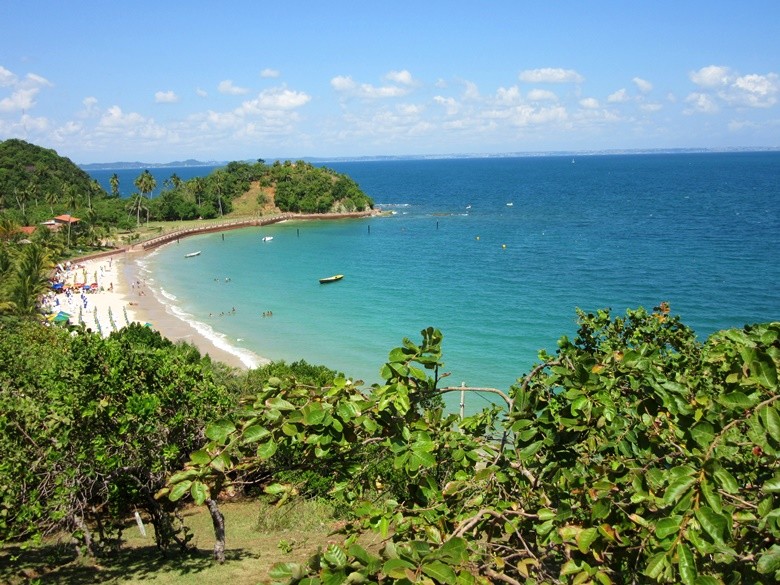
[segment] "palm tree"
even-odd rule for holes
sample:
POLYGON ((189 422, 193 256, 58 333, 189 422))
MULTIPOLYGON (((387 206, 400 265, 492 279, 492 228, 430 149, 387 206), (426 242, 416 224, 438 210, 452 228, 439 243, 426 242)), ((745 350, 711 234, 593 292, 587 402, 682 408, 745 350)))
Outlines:
POLYGON ((112 197, 119 198, 119 178, 115 172, 109 179, 112 197))
POLYGON ((32 243, 22 247, 12 272, 8 288, 8 296, 7 301, 12 307, 14 313, 21 315, 34 315, 38 310, 38 299, 49 287, 48 274, 52 266, 48 253, 43 247, 32 243))
POLYGON ((156 180, 149 170, 145 170, 135 179, 134 184, 141 193, 149 198, 157 185, 156 180))
POLYGON ((204 192, 206 187, 204 177, 196 177, 188 182, 191 191, 195 197, 197 206, 200 207, 201 203, 201 197, 204 192))
POLYGON ((130 205, 128 206, 131 212, 135 211, 137 219, 137 226, 140 226, 140 211, 145 208, 144 203, 145 198, 142 194, 138 193, 134 193, 131 198, 130 205))

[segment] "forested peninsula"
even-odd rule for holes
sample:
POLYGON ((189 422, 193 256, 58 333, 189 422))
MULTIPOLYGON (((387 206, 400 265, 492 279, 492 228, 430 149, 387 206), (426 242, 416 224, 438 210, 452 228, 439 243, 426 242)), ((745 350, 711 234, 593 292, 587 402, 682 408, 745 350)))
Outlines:
POLYGON ((196 579, 237 583, 424 583, 428 584, 543 583, 776 583, 780 577, 780 322, 720 331, 701 341, 664 303, 623 313, 577 311, 577 335, 562 338, 508 389, 448 387, 441 331, 431 326, 389 348, 379 383, 369 387, 346 374, 304 361, 239 371, 212 360, 186 342, 174 343, 136 323, 103 337, 78 326, 57 327, 42 319, 37 301, 54 263, 82 251, 152 236, 155 220, 218 217, 233 213, 249 200, 267 210, 364 210, 374 205, 349 178, 301 163, 230 163, 196 185, 172 179, 158 198, 142 172, 130 200, 105 192, 57 154, 19 141, 4 141, 0 153, 0 581, 12 583, 44 582, 140 581, 164 573, 181 584, 196 579), (239 501, 254 519, 252 534, 273 532, 272 518, 315 516, 328 529, 319 541, 279 531, 271 552, 239 533, 240 518, 225 512, 239 501), (442 395, 477 390, 493 394, 496 403, 467 418, 445 410, 442 395), (196 534, 191 523, 200 507, 210 522, 196 534), (65 216, 62 227, 40 229, 42 221, 65 216))

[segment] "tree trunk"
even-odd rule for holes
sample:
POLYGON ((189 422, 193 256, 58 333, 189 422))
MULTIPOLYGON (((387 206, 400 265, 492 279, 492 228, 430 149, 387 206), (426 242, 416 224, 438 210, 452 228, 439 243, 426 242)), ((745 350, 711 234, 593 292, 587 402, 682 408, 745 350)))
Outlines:
POLYGON ((224 517, 219 509, 216 501, 212 499, 207 499, 206 503, 212 518, 212 521, 215 535, 214 558, 216 560, 221 564, 225 562, 225 532, 224 517))

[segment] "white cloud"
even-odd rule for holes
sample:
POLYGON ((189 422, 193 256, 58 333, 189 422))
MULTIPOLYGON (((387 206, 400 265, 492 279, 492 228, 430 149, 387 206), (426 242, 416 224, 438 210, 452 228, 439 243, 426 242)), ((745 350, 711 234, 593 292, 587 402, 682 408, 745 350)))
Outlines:
POLYGON ((348 76, 338 76, 331 79, 330 83, 333 89, 339 92, 349 92, 353 91, 356 86, 356 84, 352 78, 348 76))
POLYGON ((232 95, 242 95, 248 93, 249 89, 240 87, 234 85, 232 80, 222 80, 218 85, 218 91, 223 94, 232 95))
POLYGON ((311 100, 311 96, 303 92, 298 92, 281 87, 265 90, 260 93, 257 98, 253 100, 245 101, 235 113, 244 114, 260 113, 272 110, 290 110, 298 108, 306 104, 311 100))
POLYGON ((597 109, 600 105, 598 100, 594 98, 584 98, 579 101, 580 106, 586 109, 597 109))
POLYGON ((26 88, 14 91, 10 96, 0 100, 0 112, 7 112, 25 110, 31 109, 35 104, 35 96, 39 93, 39 88, 26 88))
POLYGON ((265 68, 260 72, 260 76, 263 78, 277 78, 280 76, 280 72, 278 70, 270 68, 265 68))
POLYGON ((647 113, 654 113, 659 111, 663 108, 662 104, 656 103, 644 103, 639 106, 641 110, 647 113))
POLYGON ((731 87, 731 91, 727 100, 732 103, 740 105, 744 105, 763 108, 772 106, 777 103, 777 95, 780 91, 780 85, 777 74, 771 73, 767 75, 762 75, 754 74, 742 76, 735 79, 731 87))
MULTIPOLYGON (((377 99, 399 97, 407 95, 410 91, 409 87, 400 87, 396 85, 376 86, 365 83, 359 84, 348 76, 337 76, 331 79, 331 87, 336 91, 345 95, 357 97, 365 99, 377 99)), ((411 84, 411 77, 404 74, 408 72, 391 72, 394 76, 404 80, 405 83, 407 79, 411 84)))
POLYGON ((637 87, 641 93, 648 93, 653 90, 653 85, 648 81, 638 77, 634 77, 632 80, 637 87))
POLYGON ((689 74, 691 81, 700 87, 709 88, 714 88, 728 85, 732 76, 728 67, 716 66, 707 66, 689 74))
POLYGON ((197 95, 200 97, 204 98, 208 96, 208 93, 204 90, 201 88, 196 88, 195 91, 196 95, 197 95))
POLYGON ((390 71, 385 77, 385 79, 391 82, 396 83, 403 85, 412 85, 413 81, 412 77, 410 72, 406 70, 400 71, 390 71))
POLYGON ((630 100, 627 92, 625 88, 621 88, 621 89, 608 96, 607 101, 610 103, 624 103, 630 100))
POLYGON ((524 70, 518 75, 521 81, 532 83, 583 83, 584 77, 572 69, 550 68, 539 68, 541 69, 524 70))
POLYGON ((179 101, 179 97, 175 93, 174 91, 171 90, 167 91, 159 91, 155 93, 155 103, 175 103, 179 101))
POLYGON ((0 87, 5 87, 14 85, 17 81, 17 76, 13 73, 4 67, 0 66, 0 87))
POLYGON ((546 90, 537 89, 533 89, 527 93, 528 100, 535 102, 544 101, 558 101, 558 96, 554 92, 546 90))
POLYGON ((702 92, 696 92, 690 95, 686 100, 692 108, 688 113, 697 112, 712 113, 718 111, 718 102, 722 102, 729 106, 736 107, 767 108, 773 106, 777 103, 780 92, 780 79, 776 73, 739 75, 727 67, 719 66, 707 66, 689 74, 692 82, 702 88, 702 92))
POLYGON ((445 111, 448 116, 453 116, 457 114, 460 110, 460 106, 454 98, 450 97, 445 97, 436 95, 433 99, 434 102, 444 107, 445 111))
POLYGON ((716 113, 719 109, 713 98, 709 94, 695 92, 686 97, 685 101, 690 107, 684 110, 684 114, 701 113, 716 113))
POLYGON ((520 103, 522 100, 521 92, 517 86, 513 86, 508 88, 499 87, 496 93, 496 102, 500 104, 509 105, 520 103))

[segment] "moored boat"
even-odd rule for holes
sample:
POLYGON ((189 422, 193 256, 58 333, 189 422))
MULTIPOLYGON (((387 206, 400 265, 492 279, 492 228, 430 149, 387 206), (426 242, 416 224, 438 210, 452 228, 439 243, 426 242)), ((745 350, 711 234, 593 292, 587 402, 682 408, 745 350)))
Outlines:
POLYGON ((263 242, 267 242, 273 240, 273 236, 265 236, 261 238, 263 242))
POLYGON ((201 254, 201 251, 195 251, 197 252, 192 252, 185 255, 185 258, 189 258, 197 256, 201 254))
POLYGON ((343 279, 344 275, 340 274, 339 274, 319 279, 320 284, 325 284, 338 281, 342 279, 343 279))

